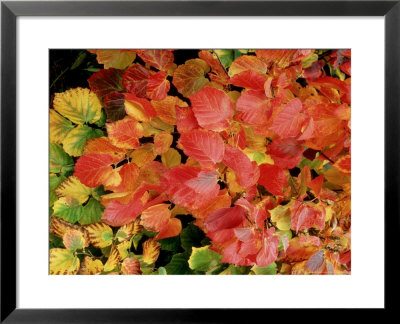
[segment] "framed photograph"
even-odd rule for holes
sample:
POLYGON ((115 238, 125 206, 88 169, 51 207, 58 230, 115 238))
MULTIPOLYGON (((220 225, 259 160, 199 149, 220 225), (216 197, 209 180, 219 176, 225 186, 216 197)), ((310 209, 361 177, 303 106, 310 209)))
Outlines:
POLYGON ((394 239, 398 234, 399 95, 400 5, 398 1, 152 1, 34 2, 4 1, 1 10, 1 322, 45 322, 140 322, 235 322, 240 311, 262 318, 272 309, 347 308, 393 309, 394 300, 389 296, 399 280, 393 271, 394 239))

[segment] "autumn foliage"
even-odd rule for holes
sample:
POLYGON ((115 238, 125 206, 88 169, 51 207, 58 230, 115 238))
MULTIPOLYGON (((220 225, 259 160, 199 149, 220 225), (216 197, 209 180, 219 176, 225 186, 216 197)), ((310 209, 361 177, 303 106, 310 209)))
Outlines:
POLYGON ((86 88, 76 87, 55 94, 50 103, 50 274, 351 274, 351 268, 351 123, 351 50, 200 50, 185 58, 185 50, 89 50, 87 54, 93 56, 102 67, 91 74, 86 88))

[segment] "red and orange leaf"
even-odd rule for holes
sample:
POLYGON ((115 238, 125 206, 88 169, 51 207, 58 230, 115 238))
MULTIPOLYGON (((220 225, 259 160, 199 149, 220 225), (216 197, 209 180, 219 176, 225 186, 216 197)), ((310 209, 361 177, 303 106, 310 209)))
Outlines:
POLYGON ((241 151, 239 149, 226 145, 224 154, 223 163, 233 170, 237 177, 238 182, 242 187, 246 188, 250 186, 258 180, 254 178, 255 174, 253 165, 249 158, 241 151))
POLYGON ((251 70, 247 70, 236 74, 230 78, 230 83, 236 86, 241 87, 248 89, 264 91, 264 85, 267 80, 267 79, 266 75, 258 73, 258 72, 251 70))
POLYGON ((173 63, 174 59, 174 55, 172 51, 173 50, 155 49, 151 49, 147 50, 136 50, 137 53, 142 60, 152 66, 159 70, 166 72, 170 69, 173 63))
POLYGON ((300 230, 304 230, 314 226, 315 224, 321 230, 323 229, 325 221, 325 209, 322 210, 318 208, 302 202, 296 201, 294 205, 291 208, 291 228, 297 232, 300 230))
POLYGON ((307 119, 306 115, 302 112, 303 106, 301 101, 297 98, 292 100, 286 104, 275 118, 273 123, 270 129, 274 131, 277 134, 282 137, 297 137, 301 130, 303 125, 307 119))
POLYGON ((243 112, 241 119, 246 123, 252 125, 262 125, 266 124, 272 113, 272 108, 269 103, 268 99, 265 95, 264 91, 249 90, 241 94, 236 104, 236 110, 243 112))
POLYGON ((102 100, 105 96, 117 91, 122 91, 123 87, 122 82, 123 70, 112 68, 108 69, 104 69, 97 72, 93 74, 88 80, 89 85, 92 91, 102 100))
POLYGON ((173 136, 168 132, 161 132, 154 137, 154 150, 155 154, 160 155, 161 155, 168 151, 173 141, 173 136))
POLYGON ((189 95, 192 105, 192 110, 200 126, 207 129, 215 131, 221 131, 229 126, 228 120, 232 118, 234 111, 233 105, 230 99, 226 93, 215 88, 211 88, 207 87, 190 96, 189 95))
POLYGON ((270 192, 274 195, 278 196, 283 195, 283 190, 287 185, 287 177, 283 169, 275 165, 264 164, 259 165, 260 173, 260 177, 258 181, 263 186, 270 192))
POLYGON ((229 77, 226 71, 217 56, 212 54, 211 52, 206 50, 203 50, 199 52, 199 57, 207 63, 211 67, 212 71, 213 72, 208 74, 208 75, 212 81, 214 81, 220 84, 227 84, 229 80, 229 77))
POLYGON ((268 69, 267 65, 257 57, 255 56, 250 56, 244 55, 239 57, 231 64, 231 65, 229 69, 229 75, 232 76, 247 70, 252 70, 262 74, 266 73, 268 69))
POLYGON ((320 239, 315 236, 302 236, 293 238, 289 241, 289 245, 284 257, 285 262, 297 262, 307 260, 315 253, 319 250, 322 244, 320 239))
POLYGON ((336 161, 334 165, 341 173, 346 174, 351 174, 351 159, 350 155, 347 155, 340 158, 336 161))
POLYGON ((143 211, 141 215, 141 224, 148 230, 154 232, 158 232, 166 226, 167 226, 171 217, 171 211, 169 208, 171 204, 159 204, 150 207, 143 211))
POLYGON ((302 157, 303 147, 300 141, 290 138, 285 138, 283 139, 275 139, 269 146, 269 152, 276 165, 284 169, 291 169, 295 167, 301 161, 302 157))
POLYGON ((134 64, 125 71, 123 75, 122 83, 126 90, 131 93, 141 98, 146 97, 146 89, 150 75, 150 71, 143 66, 139 64, 134 64))
POLYGON ((215 167, 215 163, 222 161, 224 154, 224 143, 221 138, 218 134, 210 131, 198 129, 187 132, 181 133, 181 135, 178 143, 182 146, 185 154, 195 159, 199 162, 201 166, 206 168, 211 167, 215 167))
POLYGON ((139 147, 139 140, 143 135, 143 129, 141 125, 135 120, 131 119, 125 119, 114 122, 106 124, 107 132, 112 144, 120 148, 127 149, 131 149, 139 147))
POLYGON ((217 172, 203 172, 200 168, 182 165, 171 168, 165 173, 161 183, 163 189, 175 204, 179 205, 187 210, 198 209, 206 205, 214 199, 218 195, 219 189, 217 182, 217 172))
POLYGON ((177 97, 173 96, 167 96, 165 99, 161 100, 154 100, 151 102, 153 106, 156 111, 158 117, 164 122, 171 125, 175 125, 177 120, 177 116, 175 108, 176 106, 177 105, 181 107, 185 107, 187 106, 186 102, 183 101, 177 97))
POLYGON ((116 186, 120 184, 121 178, 119 174, 116 170, 112 168, 111 164, 115 162, 114 158, 107 154, 96 154, 92 153, 90 154, 86 154, 80 157, 76 163, 75 168, 74 176, 79 177, 80 182, 88 187, 92 188, 98 186, 102 184, 106 186, 116 186))
POLYGON ((114 193, 115 192, 133 192, 136 188, 138 186, 137 181, 139 174, 140 171, 137 165, 133 163, 126 163, 120 168, 119 173, 119 174, 121 178, 121 182, 117 187, 113 188, 114 193))
POLYGON ((161 100, 165 99, 170 88, 170 83, 167 79, 167 74, 161 71, 159 72, 154 74, 149 78, 146 90, 146 93, 147 97, 153 100, 161 100))
POLYGON ((135 94, 125 94, 125 109, 127 114, 131 117, 139 121, 148 122, 151 118, 156 117, 157 114, 156 111, 150 102, 146 99, 137 97, 135 94))

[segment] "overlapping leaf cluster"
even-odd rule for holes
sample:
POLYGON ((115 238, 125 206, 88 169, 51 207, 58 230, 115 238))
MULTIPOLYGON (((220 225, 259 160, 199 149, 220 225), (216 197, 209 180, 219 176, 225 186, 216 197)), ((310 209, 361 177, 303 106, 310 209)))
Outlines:
POLYGON ((105 67, 88 78, 89 88, 74 88, 55 95, 50 112, 50 274, 349 274, 351 270, 351 206, 350 202, 351 144, 350 106, 351 50, 198 50, 198 56, 176 65, 176 50, 90 50, 105 67))

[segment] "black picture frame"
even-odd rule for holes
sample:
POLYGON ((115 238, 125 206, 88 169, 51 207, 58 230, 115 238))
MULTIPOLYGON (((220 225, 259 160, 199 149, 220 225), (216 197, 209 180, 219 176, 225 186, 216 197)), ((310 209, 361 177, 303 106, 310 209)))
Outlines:
MULTIPOLYGON (((178 323, 236 322, 241 315, 251 310, 233 309, 217 309, 211 310, 191 309, 16 309, 16 243, 16 198, 16 59, 17 55, 16 42, 16 19, 20 16, 384 16, 385 24, 385 193, 385 310, 393 310, 395 306, 394 292, 399 283, 397 271, 393 264, 398 253, 393 242, 394 238, 399 237, 400 191, 400 177, 399 168, 400 144, 399 140, 400 100, 400 0, 390 1, 184 1, 114 1, 92 2, 28 1, 5 1, 1 3, 1 238, 0 242, 1 270, 1 322, 10 323, 87 323, 91 322, 112 323, 147 323, 151 322, 178 323)), ((251 314, 252 318, 263 318, 260 316, 271 316, 271 310, 261 309, 252 309, 251 314)))

